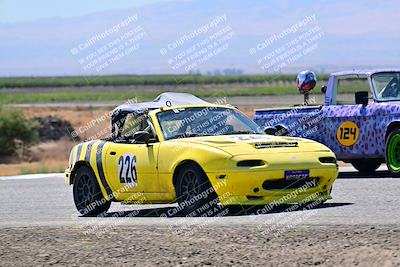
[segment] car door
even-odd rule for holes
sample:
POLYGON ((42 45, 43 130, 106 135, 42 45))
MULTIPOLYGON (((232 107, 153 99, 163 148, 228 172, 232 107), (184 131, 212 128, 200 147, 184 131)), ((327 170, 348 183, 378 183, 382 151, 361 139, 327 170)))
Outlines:
POLYGON ((144 193, 155 193, 160 191, 159 181, 157 171, 157 162, 159 143, 145 144, 117 143, 112 143, 107 150, 106 155, 106 160, 105 164, 106 168, 106 176, 114 192, 129 193, 139 192, 144 193))
POLYGON ((374 111, 369 104, 365 106, 355 103, 355 91, 369 91, 368 81, 366 77, 346 77, 337 81, 336 94, 336 98, 332 104, 323 108, 323 112, 325 115, 324 128, 320 131, 326 133, 321 136, 321 142, 328 145, 335 153, 339 159, 347 159, 356 158, 361 156, 365 157, 369 152, 365 148, 366 144, 370 138, 368 134, 368 129, 375 126, 374 111))
POLYGON ((106 156, 106 176, 113 190, 122 193, 132 193, 136 192, 145 193, 155 193, 160 191, 157 169, 157 163, 159 144, 156 138, 151 138, 149 144, 136 144, 133 139, 134 132, 146 130, 149 128, 147 117, 144 113, 128 113, 124 119, 121 128, 120 137, 114 140, 107 149, 106 156))

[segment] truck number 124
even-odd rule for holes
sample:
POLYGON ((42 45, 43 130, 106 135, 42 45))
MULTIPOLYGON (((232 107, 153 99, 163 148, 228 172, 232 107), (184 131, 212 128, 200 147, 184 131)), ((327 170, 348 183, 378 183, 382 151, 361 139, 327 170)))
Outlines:
POLYGON ((339 126, 337 130, 336 136, 339 143, 344 146, 350 146, 354 145, 357 141, 359 136, 359 129, 357 125, 353 122, 349 121, 346 121, 339 126))
POLYGON ((357 133, 357 128, 351 128, 345 127, 347 128, 340 128, 340 139, 347 140, 352 139, 356 139, 357 133))

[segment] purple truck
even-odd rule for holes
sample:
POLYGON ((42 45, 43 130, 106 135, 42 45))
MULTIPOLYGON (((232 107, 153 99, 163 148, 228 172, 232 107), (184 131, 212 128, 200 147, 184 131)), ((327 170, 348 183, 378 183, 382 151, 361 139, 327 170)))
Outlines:
POLYGON ((264 128, 266 133, 278 135, 284 135, 300 137, 311 139, 326 145, 336 154, 338 160, 350 163, 359 171, 365 173, 372 173, 385 161, 390 172, 394 174, 400 174, 400 70, 375 70, 371 71, 351 71, 331 73, 327 85, 321 89, 325 94, 324 105, 300 105, 289 108, 269 109, 259 109, 255 111, 254 120, 258 125, 264 128))

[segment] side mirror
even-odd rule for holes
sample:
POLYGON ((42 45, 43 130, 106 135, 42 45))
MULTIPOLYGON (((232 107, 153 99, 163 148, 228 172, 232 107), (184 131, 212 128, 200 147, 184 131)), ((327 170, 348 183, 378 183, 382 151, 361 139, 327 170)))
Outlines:
POLYGON ((325 94, 327 90, 327 86, 325 85, 323 86, 321 86, 321 91, 324 95, 325 94))
POLYGON ((355 92, 355 103, 357 104, 368 105, 368 91, 359 91, 355 92))
POLYGON ((148 144, 150 139, 150 134, 146 131, 137 131, 133 136, 134 142, 138 144, 148 144))
POLYGON ((275 135, 275 134, 277 131, 278 130, 274 127, 267 127, 264 129, 264 133, 270 135, 275 135))

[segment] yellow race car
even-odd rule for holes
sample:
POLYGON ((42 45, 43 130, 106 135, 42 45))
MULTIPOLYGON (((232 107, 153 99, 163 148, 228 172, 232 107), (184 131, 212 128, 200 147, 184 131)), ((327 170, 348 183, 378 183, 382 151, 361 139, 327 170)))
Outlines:
POLYGON ((178 93, 163 93, 152 102, 120 105, 112 112, 112 137, 105 139, 86 142, 75 146, 70 153, 69 165, 65 172, 67 185, 73 185, 73 196, 76 207, 82 215, 92 216, 107 212, 112 201, 143 204, 168 203, 178 202, 178 207, 174 210, 198 216, 214 205, 257 205, 293 203, 304 201, 311 202, 329 199, 332 185, 339 173, 334 153, 322 144, 306 139, 266 135, 256 124, 235 108, 228 105, 211 104, 188 94, 178 93))

